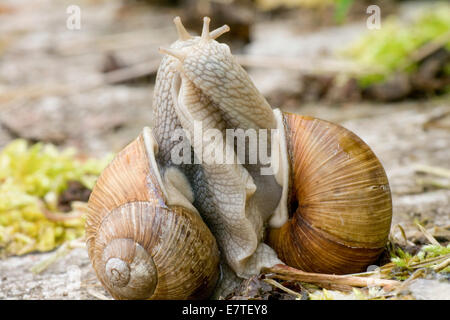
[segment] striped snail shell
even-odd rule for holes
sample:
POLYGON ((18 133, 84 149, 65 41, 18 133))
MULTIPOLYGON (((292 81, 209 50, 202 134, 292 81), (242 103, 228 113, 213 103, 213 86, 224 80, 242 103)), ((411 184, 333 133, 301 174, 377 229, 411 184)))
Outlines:
POLYGON ((290 163, 290 182, 288 200, 289 220, 279 228, 271 228, 268 233, 267 242, 277 253, 280 259, 290 266, 307 271, 338 274, 360 272, 376 260, 387 242, 392 216, 392 202, 388 180, 382 165, 370 148, 356 135, 339 125, 315 118, 283 113, 284 118, 287 146, 290 163))
POLYGON ((95 186, 89 200, 86 228, 88 253, 99 280, 115 299, 198 299, 207 298, 213 290, 219 275, 219 252, 215 239, 200 217, 197 211, 189 202, 190 194, 180 194, 174 187, 174 183, 183 184, 178 179, 176 171, 167 181, 162 181, 156 164, 154 152, 156 148, 150 129, 145 128, 139 137, 122 150, 102 173, 95 186))

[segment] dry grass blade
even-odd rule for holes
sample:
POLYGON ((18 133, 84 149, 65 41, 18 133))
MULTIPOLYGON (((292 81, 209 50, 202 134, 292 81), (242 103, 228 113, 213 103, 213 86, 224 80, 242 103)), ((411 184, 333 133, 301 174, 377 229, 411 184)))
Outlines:
POLYGON ((296 297, 296 298, 300 300, 302 299, 302 295, 301 294, 290 289, 282 285, 278 282, 272 279, 264 279, 263 281, 275 287, 280 289, 285 292, 296 297))
POLYGON ((429 267, 433 265, 437 265, 441 263, 447 259, 450 259, 450 254, 447 254, 447 255, 429 258, 419 262, 413 263, 412 263, 408 266, 413 269, 416 269, 424 267, 429 267))
POLYGON ((437 128, 450 129, 449 125, 444 122, 443 124, 440 124, 440 121, 444 119, 449 116, 450 116, 450 111, 445 111, 433 116, 432 116, 423 124, 423 128, 426 130, 430 128, 437 128))
POLYGON ((49 257, 40 261, 29 270, 35 274, 39 274, 45 270, 51 265, 57 261, 61 258, 67 255, 72 249, 77 248, 81 248, 85 247, 85 243, 83 239, 76 239, 69 242, 63 244, 49 257))
POLYGON ((441 246, 439 242, 421 225, 417 222, 415 222, 415 224, 424 235, 428 241, 432 244, 437 246, 441 246))
POLYGON ((244 55, 235 55, 238 62, 245 67, 268 68, 272 68, 292 70, 299 71, 305 74, 342 74, 343 70, 347 75, 357 75, 380 71, 380 70, 374 67, 370 70, 366 69, 361 69, 360 66, 350 61, 339 61, 328 59, 318 59, 314 61, 309 61, 307 64, 303 59, 282 57, 270 56, 244 55))
POLYGON ((146 76, 156 74, 161 59, 160 58, 152 60, 105 73, 101 78, 96 75, 92 75, 84 79, 83 83, 78 85, 60 84, 53 84, 41 86, 34 86, 18 88, 8 88, 7 92, 4 93, 0 92, 0 102, 5 103, 13 101, 18 98, 35 99, 51 95, 60 96, 67 96, 97 89, 107 85, 111 85, 140 78, 146 76))
POLYGON ((92 296, 100 300, 112 300, 112 299, 95 290, 92 288, 87 288, 87 292, 92 296))
POLYGON ((443 181, 435 179, 427 178, 419 178, 421 179, 416 179, 416 182, 418 185, 427 187, 429 186, 442 189, 450 189, 450 182, 443 181))
POLYGON ((438 176, 446 178, 450 178, 450 170, 445 168, 433 166, 423 165, 420 164, 415 166, 415 171, 420 172, 427 173, 438 176))
POLYGON ((448 33, 443 34, 437 38, 429 42, 423 46, 419 48, 411 54, 411 62, 415 63, 420 61, 424 59, 441 48, 445 47, 450 41, 450 32, 446 32, 448 33))
POLYGON ((76 204, 77 208, 71 211, 66 213, 62 212, 53 212, 47 209, 47 208, 45 204, 42 200, 39 200, 38 204, 42 212, 48 220, 53 221, 64 221, 81 218, 87 211, 87 203, 83 203, 79 202, 76 204))
POLYGON ((72 211, 69 213, 56 212, 52 212, 48 210, 43 210, 43 212, 47 219, 51 221, 64 221, 81 218, 85 213, 80 211, 72 211))
POLYGON ((71 249, 69 248, 68 243, 65 243, 59 247, 50 257, 43 260, 38 263, 31 268, 30 271, 35 274, 38 274, 42 272, 47 269, 47 268, 58 260, 63 257, 69 253, 71 249))
POLYGON ((403 243, 403 245, 414 245, 414 243, 407 239, 406 232, 405 232, 403 227, 399 224, 397 224, 393 227, 392 228, 389 237, 391 242, 395 243, 396 241, 397 243, 394 233, 397 228, 400 232, 402 237, 403 243))
POLYGON ((401 285, 396 288, 395 293, 396 294, 397 294, 406 288, 410 285, 412 281, 420 277, 424 274, 425 270, 426 269, 418 269, 412 273, 410 277, 403 282, 402 281, 401 285))
POLYGON ((435 272, 439 272, 448 267, 449 265, 450 267, 450 258, 447 259, 441 263, 434 266, 433 269, 435 272))
POLYGON ((391 290, 400 284, 398 281, 392 280, 363 277, 344 275, 340 275, 322 274, 305 272, 294 268, 283 265, 276 265, 270 268, 265 268, 262 272, 274 273, 270 277, 286 280, 292 280, 323 285, 321 284, 327 285, 331 284, 346 285, 356 287, 378 286, 383 287, 387 290, 391 290))
POLYGON ((152 60, 120 69, 106 73, 104 76, 104 82, 107 84, 114 84, 122 82, 127 81, 133 80, 138 78, 154 74, 157 72, 160 62, 160 58, 152 60))

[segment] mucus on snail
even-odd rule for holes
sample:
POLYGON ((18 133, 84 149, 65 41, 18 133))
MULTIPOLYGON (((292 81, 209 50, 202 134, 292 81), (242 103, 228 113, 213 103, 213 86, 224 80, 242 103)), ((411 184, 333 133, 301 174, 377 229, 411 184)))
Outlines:
MULTIPOLYGON (((229 268, 241 279, 259 273, 262 268, 281 263, 307 271, 339 274, 359 272, 375 261, 387 242, 392 216, 392 204, 389 184, 382 165, 370 148, 356 135, 339 125, 315 118, 287 113, 272 108, 258 91, 246 72, 236 61, 227 45, 214 40, 230 28, 225 26, 209 32, 209 18, 205 18, 201 36, 190 36, 177 16, 174 20, 180 38, 168 48, 160 50, 164 56, 158 71, 154 95, 154 122, 152 130, 145 128, 138 138, 121 151, 100 176, 91 194, 86 225, 88 253, 98 278, 115 299, 203 299, 211 296, 220 276, 220 266, 229 268), (228 164, 207 161, 197 164, 177 164, 172 161, 173 151, 188 139, 191 155, 206 159, 211 156, 192 141, 194 121, 202 122, 204 129, 216 129, 225 136, 225 129, 265 129, 276 133, 268 136, 268 151, 279 158, 278 171, 271 175, 261 174, 262 162, 249 164, 244 161, 228 164), (184 130, 187 139, 170 139, 176 129, 184 130)), ((245 158, 252 152, 246 148, 245 158)))

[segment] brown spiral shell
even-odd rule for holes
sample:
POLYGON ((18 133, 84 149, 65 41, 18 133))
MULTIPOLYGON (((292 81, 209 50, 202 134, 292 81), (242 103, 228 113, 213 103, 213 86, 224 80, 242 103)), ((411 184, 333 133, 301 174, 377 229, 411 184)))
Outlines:
POLYGON ((370 148, 356 135, 339 125, 314 118, 285 113, 284 118, 287 143, 290 160, 290 194, 289 198, 290 218, 281 228, 269 230, 267 241, 276 251, 280 259, 290 266, 311 272, 343 274, 363 271, 370 264, 374 262, 382 251, 387 241, 392 217, 392 202, 388 180, 382 165, 370 148))
POLYGON ((121 151, 100 176, 89 199, 86 227, 88 253, 98 277, 104 286, 115 299, 205 299, 212 293, 219 275, 219 252, 215 239, 198 214, 180 206, 166 206, 158 175, 150 164, 149 154, 144 142, 145 129, 140 136, 121 151))

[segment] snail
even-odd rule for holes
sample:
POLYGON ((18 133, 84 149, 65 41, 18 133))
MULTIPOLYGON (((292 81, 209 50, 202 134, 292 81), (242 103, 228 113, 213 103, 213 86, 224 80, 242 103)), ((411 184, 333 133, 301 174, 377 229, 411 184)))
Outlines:
POLYGON ((210 19, 205 17, 201 36, 190 36, 177 16, 174 21, 180 38, 168 48, 159 48, 164 55, 157 74, 154 95, 154 124, 152 129, 144 128, 140 136, 120 152, 100 176, 89 199, 86 226, 88 254, 99 279, 115 299, 201 299, 209 297, 225 280, 228 268, 238 278, 247 278, 260 272, 261 268, 281 263, 307 271, 339 274, 359 272, 377 259, 387 242, 392 216, 392 203, 388 179, 381 163, 371 149, 356 135, 339 125, 315 118, 282 112, 271 107, 233 56, 228 46, 214 40, 230 28, 224 26, 209 32, 210 19), (237 137, 227 140, 229 129, 244 133, 244 140, 254 137, 259 144, 257 150, 246 144, 241 151, 237 137), (270 161, 248 161, 256 151, 269 153, 270 161), (198 123, 204 131, 214 132, 213 137, 195 139, 198 123), (222 153, 231 155, 232 163, 217 161, 222 153))
POLYGON ((170 186, 170 182, 163 183, 156 164, 154 154, 157 148, 149 129, 144 129, 140 136, 119 153, 103 172, 97 181, 88 203, 88 214, 86 222, 86 228, 88 252, 99 279, 115 299, 199 299, 209 297, 218 278, 219 251, 215 239, 200 217, 196 209, 189 204, 184 195, 179 195, 180 201, 171 202, 167 192, 177 193, 170 186))

